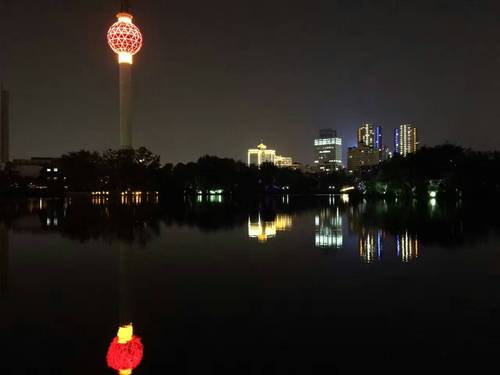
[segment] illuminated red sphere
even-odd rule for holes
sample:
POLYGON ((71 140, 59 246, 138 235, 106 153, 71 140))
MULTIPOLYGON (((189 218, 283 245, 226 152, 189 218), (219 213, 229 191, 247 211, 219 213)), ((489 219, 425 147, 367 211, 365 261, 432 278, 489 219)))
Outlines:
POLYGON ((143 357, 143 345, 139 337, 133 336, 132 340, 126 343, 120 344, 117 337, 114 338, 109 347, 106 359, 109 367, 121 373, 125 370, 133 370, 139 365, 143 357))
POLYGON ((108 43, 112 50, 117 54, 124 53, 135 55, 141 49, 143 42, 143 38, 139 28, 132 23, 132 15, 125 13, 121 13, 117 15, 118 21, 111 26, 107 34, 108 43))

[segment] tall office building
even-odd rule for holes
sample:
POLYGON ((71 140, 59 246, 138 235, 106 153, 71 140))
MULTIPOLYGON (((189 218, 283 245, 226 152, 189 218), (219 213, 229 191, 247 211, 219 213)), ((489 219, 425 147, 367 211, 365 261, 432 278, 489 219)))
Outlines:
POLYGON ((358 128, 358 146, 362 146, 362 145, 376 149, 382 149, 382 130, 380 126, 376 126, 372 124, 367 123, 358 128))
POLYGON ((3 164, 8 163, 10 158, 9 149, 10 144, 9 139, 10 135, 9 134, 9 92, 2 87, 0 90, 0 163, 3 164))
POLYGON ((329 172, 342 169, 342 140, 337 135, 336 131, 331 129, 322 129, 319 133, 319 138, 314 140, 315 156, 315 165, 318 170, 326 172, 329 172))
POLYGON ((411 153, 415 153, 417 151, 418 145, 417 128, 411 125, 407 124, 403 124, 396 128, 394 132, 394 152, 404 157, 411 153))

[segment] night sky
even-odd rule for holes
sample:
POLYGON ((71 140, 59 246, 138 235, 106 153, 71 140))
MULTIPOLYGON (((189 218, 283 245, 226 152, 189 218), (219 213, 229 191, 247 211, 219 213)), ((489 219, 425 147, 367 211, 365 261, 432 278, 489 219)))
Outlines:
MULTIPOLYGON (((383 126, 384 143, 392 146, 391 130, 403 121, 419 127, 422 144, 433 145, 447 141, 483 150, 500 149, 500 2, 484 0, 414 1, 353 0, 253 1, 134 0, 133 5, 134 22, 142 29, 145 40, 143 50, 136 56, 133 74, 134 88, 134 146, 144 145, 160 155, 163 162, 191 161, 206 153, 246 160, 246 149, 262 141, 306 164, 312 161, 312 140, 320 127, 336 128, 347 146, 354 145, 357 126, 366 121, 383 126)), ((12 98, 11 115, 12 157, 57 156, 65 152, 82 149, 101 150, 118 147, 118 68, 115 56, 106 45, 106 33, 119 9, 119 0, 1 0, 0 5, 0 79, 10 91, 12 98)))

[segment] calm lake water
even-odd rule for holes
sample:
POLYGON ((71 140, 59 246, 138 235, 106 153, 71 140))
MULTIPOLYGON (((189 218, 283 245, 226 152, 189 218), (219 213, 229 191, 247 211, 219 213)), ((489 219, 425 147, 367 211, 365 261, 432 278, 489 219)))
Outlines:
POLYGON ((135 334, 142 337, 145 358, 133 374, 347 374, 364 372, 415 373, 460 370, 476 373, 489 367, 498 372, 500 348, 500 225, 497 206, 491 203, 362 201, 350 203, 347 196, 284 197, 244 203, 216 197, 178 202, 155 202, 154 197, 112 202, 105 198, 80 196, 61 200, 37 199, 0 204, 0 290, 1 374, 114 374, 106 365, 106 351, 121 322, 133 321, 135 334))

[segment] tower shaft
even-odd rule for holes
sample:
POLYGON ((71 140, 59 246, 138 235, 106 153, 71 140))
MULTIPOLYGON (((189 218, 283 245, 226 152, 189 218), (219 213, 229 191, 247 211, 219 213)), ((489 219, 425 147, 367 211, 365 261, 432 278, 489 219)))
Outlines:
POLYGON ((9 109, 10 103, 9 92, 2 88, 0 91, 0 163, 5 163, 9 162, 10 156, 10 138, 9 109))
POLYGON ((119 78, 120 100, 120 147, 124 149, 132 148, 132 136, 131 113, 131 75, 132 65, 127 63, 119 63, 119 78))

